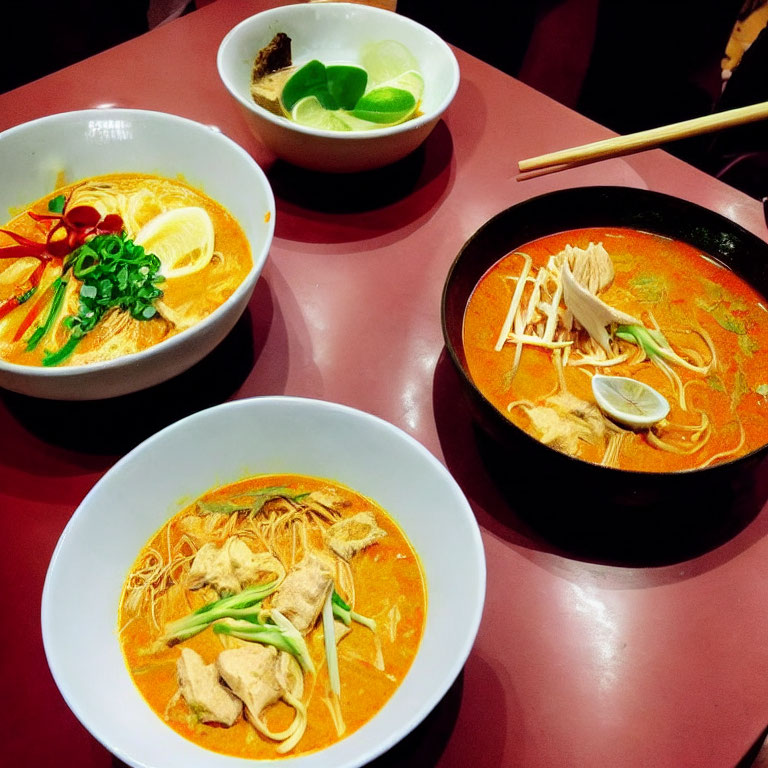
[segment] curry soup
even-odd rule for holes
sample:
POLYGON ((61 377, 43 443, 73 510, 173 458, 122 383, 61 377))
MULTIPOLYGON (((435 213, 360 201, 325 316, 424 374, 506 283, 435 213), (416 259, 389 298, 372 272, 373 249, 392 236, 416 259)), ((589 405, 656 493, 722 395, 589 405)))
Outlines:
MULTIPOLYGON (((425 585, 420 560, 395 522, 376 503, 345 487, 316 478, 288 475, 256 477, 211 491, 172 518, 143 548, 126 582, 119 612, 120 639, 128 668, 139 691, 159 717, 182 736, 219 753, 257 759, 300 755, 322 749, 360 728, 382 708, 404 678, 416 654, 424 628, 426 605, 425 585), (261 558, 258 569, 272 591, 253 605, 256 639, 252 641, 248 621, 240 621, 244 634, 238 638, 232 614, 185 638, 189 613, 222 599, 239 600, 237 592, 227 599, 228 592, 242 585, 241 596, 254 589, 252 576, 226 588, 205 570, 204 558, 220 556, 234 542, 249 549, 231 557, 232 563, 261 558), (248 646, 258 646, 288 615, 287 635, 300 631, 310 661, 280 649, 275 663, 291 661, 294 682, 273 684, 278 688, 292 688, 269 701, 241 690, 239 677, 230 678, 222 653, 248 655, 248 646), (292 613, 289 582, 312 558, 328 566, 332 585, 339 696, 335 692, 325 645, 325 616, 312 611, 306 620, 292 613), (212 676, 230 697, 233 691, 245 701, 242 713, 228 726, 201 714, 204 704, 183 688, 180 655, 194 649, 205 665, 218 665, 212 676), (345 613, 336 603, 338 597, 350 610, 345 613), (338 616, 353 619, 344 627, 338 616)), ((323 601, 322 596, 307 587, 300 602, 323 601)))
POLYGON ((13 218, 0 232, 0 358, 21 365, 77 365, 106 360, 142 350, 175 335, 206 318, 232 295, 253 266, 248 240, 235 218, 216 201, 181 181, 146 175, 115 174, 87 179, 56 190, 13 218))

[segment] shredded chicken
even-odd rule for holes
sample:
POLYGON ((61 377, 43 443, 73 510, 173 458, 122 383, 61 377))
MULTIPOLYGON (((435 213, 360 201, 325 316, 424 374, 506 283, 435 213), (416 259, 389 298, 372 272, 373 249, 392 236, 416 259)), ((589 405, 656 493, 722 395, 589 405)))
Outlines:
POLYGON ((605 440, 605 422, 598 407, 567 392, 562 392, 545 399, 546 405, 527 407, 526 412, 542 442, 570 455, 577 454, 580 440, 598 445, 605 440))
POLYGON ((610 256, 601 242, 597 244, 590 242, 586 250, 567 244, 563 250, 563 255, 572 272, 574 279, 587 290, 595 296, 610 286, 613 281, 615 274, 613 263, 610 256))
POLYGON ((575 319, 608 354, 612 355, 610 340, 606 327, 612 324, 641 325, 640 321, 631 315, 617 310, 604 302, 577 281, 574 277, 567 262, 562 267, 563 300, 575 319))

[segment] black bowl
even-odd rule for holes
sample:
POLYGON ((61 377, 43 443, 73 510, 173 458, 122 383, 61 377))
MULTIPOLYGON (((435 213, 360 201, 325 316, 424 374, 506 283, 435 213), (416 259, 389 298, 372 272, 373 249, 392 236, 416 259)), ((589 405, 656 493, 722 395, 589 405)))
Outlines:
POLYGON ((459 373, 473 417, 493 446, 481 452, 494 458, 496 478, 514 490, 533 485, 544 490, 552 509, 561 501, 571 512, 576 504, 584 510, 642 509, 655 508, 663 514, 702 503, 728 506, 733 499, 753 486, 756 471, 768 452, 768 444, 744 456, 705 468, 665 473, 620 470, 596 465, 549 448, 513 424, 490 403, 473 383, 467 367, 462 338, 463 317, 469 297, 483 274, 509 251, 540 237, 571 229, 602 226, 629 227, 670 237, 689 243, 725 264, 764 296, 768 294, 768 244, 725 217, 684 200, 651 191, 625 187, 596 186, 562 190, 538 196, 504 210, 487 222, 466 242, 450 269, 442 295, 442 324, 445 343, 451 359, 459 373))

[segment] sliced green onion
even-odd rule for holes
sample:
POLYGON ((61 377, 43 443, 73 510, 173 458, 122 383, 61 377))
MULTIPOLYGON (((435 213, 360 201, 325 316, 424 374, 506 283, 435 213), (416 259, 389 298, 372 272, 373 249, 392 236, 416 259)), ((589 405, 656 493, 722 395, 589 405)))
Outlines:
POLYGON ((47 317, 43 324, 36 329, 27 343, 26 351, 30 351, 34 349, 40 341, 50 330, 58 314, 62 304, 68 281, 60 277, 54 281, 54 294, 47 317))
POLYGON ((338 697, 340 697, 340 680, 332 604, 332 592, 336 590, 331 590, 323 603, 322 616, 324 642, 326 659, 331 690, 338 697))

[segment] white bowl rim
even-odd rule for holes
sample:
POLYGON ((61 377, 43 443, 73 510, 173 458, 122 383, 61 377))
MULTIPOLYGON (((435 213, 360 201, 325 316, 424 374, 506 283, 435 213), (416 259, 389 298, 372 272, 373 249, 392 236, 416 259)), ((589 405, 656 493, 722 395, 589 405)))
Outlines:
MULTIPOLYGON (((86 495, 67 523, 56 545, 47 570, 42 594, 40 616, 44 650, 51 674, 63 699, 76 717, 92 736, 114 755, 129 765, 141 767, 127 752, 110 743, 88 725, 89 717, 66 692, 49 654, 53 630, 47 616, 55 569, 60 555, 77 525, 90 498, 124 465, 130 462, 135 454, 148 449, 168 432, 182 429, 190 422, 211 417, 212 413, 228 409, 245 409, 282 403, 317 407, 348 414, 381 427, 408 444, 422 456, 448 484, 456 490, 470 522, 468 547, 475 555, 477 571, 477 597, 462 614, 462 626, 467 630, 464 641, 451 666, 408 721, 404 723, 386 739, 382 740, 352 761, 348 761, 337 768, 360 768, 392 748, 420 725, 438 704, 458 678, 474 646, 484 610, 487 576, 485 553, 481 533, 468 500, 450 471, 418 440, 394 424, 370 413, 347 405, 319 399, 281 395, 251 397, 229 401, 194 413, 167 426, 143 441, 109 468, 86 495)), ((425 652, 421 646, 418 653, 425 652)), ((320 753, 310 753, 309 757, 320 753)))
POLYGON ((280 6, 259 12, 241 21, 226 34, 219 47, 217 55, 217 68, 221 79, 229 93, 245 108, 275 125, 301 134, 345 141, 360 141, 412 131, 438 119, 446 110, 456 95, 460 81, 460 71, 457 59, 450 47, 441 37, 424 25, 406 16, 381 8, 354 3, 339 2, 311 4, 306 2, 294 5, 280 6), (452 75, 451 86, 442 100, 433 110, 393 126, 367 130, 336 131, 324 129, 318 129, 298 124, 276 115, 252 101, 244 98, 224 72, 223 61, 225 49, 242 30, 254 23, 254 19, 260 19, 283 14, 298 14, 307 12, 308 8, 315 9, 324 8, 336 10, 326 12, 339 12, 340 8, 354 9, 354 12, 362 14, 383 14, 388 17, 394 14, 406 25, 420 29, 446 52, 452 75))
POLYGON ((207 125, 185 117, 161 111, 129 108, 110 107, 67 111, 40 117, 11 127, 0 133, 0 142, 8 137, 45 123, 92 118, 105 119, 111 116, 117 119, 141 118, 156 119, 178 124, 193 130, 208 131, 226 144, 248 164, 263 184, 269 215, 265 237, 265 246, 259 255, 252 252, 253 266, 229 298, 201 321, 171 337, 143 350, 122 355, 109 360, 61 367, 47 367, 16 364, 0 359, 0 371, 24 376, 30 379, 64 379, 95 374, 131 363, 139 358, 146 359, 171 352, 177 347, 186 343, 187 337, 205 330, 217 322, 219 316, 232 304, 237 303, 247 291, 251 290, 267 259, 275 232, 276 205, 273 191, 264 171, 245 149, 215 126, 207 125))

